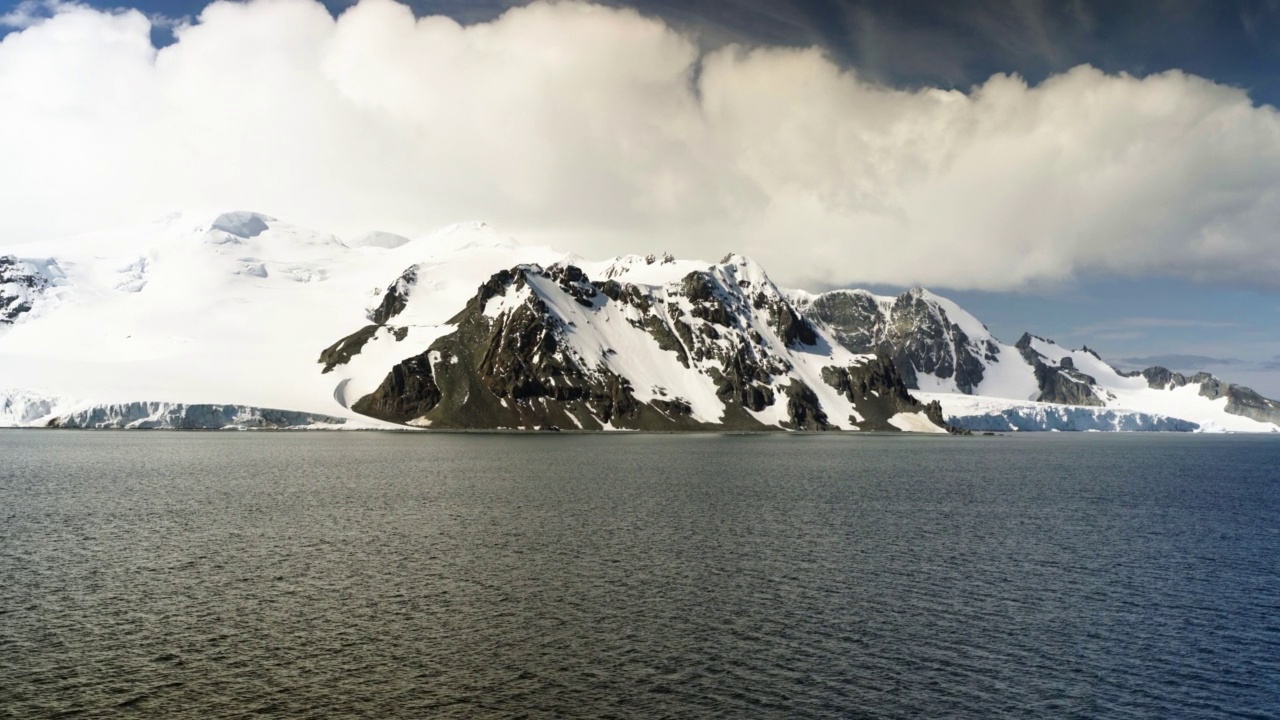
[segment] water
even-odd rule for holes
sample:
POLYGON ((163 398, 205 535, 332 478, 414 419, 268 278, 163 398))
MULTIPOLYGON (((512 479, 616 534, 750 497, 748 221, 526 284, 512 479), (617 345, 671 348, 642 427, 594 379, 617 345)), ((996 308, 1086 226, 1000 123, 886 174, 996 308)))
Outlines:
POLYGON ((975 438, 708 435, 566 436, 0 431, 0 713, 11 716, 554 717, 1278 717, 1280 706, 1280 444, 1274 438, 1100 435, 975 438))

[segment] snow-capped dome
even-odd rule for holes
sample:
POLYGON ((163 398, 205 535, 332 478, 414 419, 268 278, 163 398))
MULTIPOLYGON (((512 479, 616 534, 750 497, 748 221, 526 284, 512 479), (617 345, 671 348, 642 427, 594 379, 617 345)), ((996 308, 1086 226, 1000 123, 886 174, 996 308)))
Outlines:
POLYGON ((220 214, 211 225, 210 230, 220 230, 244 239, 253 238, 269 229, 268 223, 275 222, 275 218, 259 213, 247 211, 234 211, 220 214))

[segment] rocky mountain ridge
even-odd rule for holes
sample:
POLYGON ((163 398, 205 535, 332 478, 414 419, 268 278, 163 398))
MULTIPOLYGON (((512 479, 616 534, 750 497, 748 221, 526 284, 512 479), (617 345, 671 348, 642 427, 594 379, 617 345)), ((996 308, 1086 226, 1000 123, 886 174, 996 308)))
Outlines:
MULTIPOLYGON (((990 429, 961 406, 973 408, 956 396, 979 396, 1012 401, 994 415, 1025 417, 1018 423, 1063 429, 1074 424, 1182 430, 1201 428, 1200 419, 1220 413, 1280 427, 1280 404, 1248 388, 1225 382, 1206 372, 1188 376, 1157 366, 1131 372, 1118 371, 1087 346, 1070 351, 1043 337, 1025 333, 1011 346, 1001 342, 978 320, 952 302, 921 288, 913 288, 892 299, 857 290, 838 290, 819 295, 795 294, 806 316, 829 327, 834 337, 853 352, 877 352, 892 358, 909 388, 940 400, 956 423, 971 429, 990 429), (1029 411, 1024 402, 1074 407, 1137 411, 1137 415, 1114 422, 1095 422, 1096 415, 1060 414, 1040 409, 1029 411), (1181 418, 1163 395, 1185 388, 1193 392, 1190 400, 1204 400, 1192 414, 1195 419, 1181 418), (1167 415, 1180 422, 1164 423, 1158 419, 1167 415), (1212 408, 1207 404, 1223 400, 1212 408)), ((1230 427, 1249 428, 1248 424, 1227 422, 1230 427)))
POLYGON ((283 408, 315 426, 386 427, 390 423, 442 428, 901 430, 944 431, 943 420, 974 429, 1129 429, 1263 432, 1280 430, 1277 402, 1206 374, 1182 375, 1159 368, 1122 374, 1088 349, 1070 350, 1029 333, 1008 345, 952 301, 917 287, 892 298, 852 289, 815 294, 778 288, 758 264, 735 254, 713 264, 665 255, 631 255, 598 262, 518 243, 479 223, 458 224, 416 239, 374 232, 347 241, 257 213, 235 212, 212 217, 173 215, 150 225, 7 249, 0 259, 0 402, 24 410, 0 415, 0 424, 47 423, 79 413, 85 419, 153 426, 226 426, 244 413, 209 408, 283 408))
MULTIPOLYGON (((844 353, 802 316, 755 263, 733 254, 720 263, 659 286, 626 282, 626 269, 615 265, 604 270, 604 280, 593 280, 573 264, 522 265, 496 272, 449 324, 457 329, 436 339, 424 352, 398 363, 374 391, 356 400, 351 409, 384 420, 434 427, 473 428, 700 430, 943 429, 940 406, 927 407, 910 396, 892 363, 881 357, 844 353)), ((379 306, 400 309, 377 317, 388 321, 405 308, 406 284, 392 283, 379 306)), ((337 349, 355 344, 351 335, 325 351, 321 362, 333 361, 337 349)))

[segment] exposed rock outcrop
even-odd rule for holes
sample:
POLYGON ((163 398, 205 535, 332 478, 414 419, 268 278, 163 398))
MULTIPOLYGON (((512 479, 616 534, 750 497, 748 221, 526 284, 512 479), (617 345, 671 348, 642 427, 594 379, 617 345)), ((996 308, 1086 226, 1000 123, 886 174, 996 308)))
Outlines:
POLYGON ((332 371, 335 367, 350 362, 376 334, 381 326, 376 324, 365 326, 348 336, 338 341, 321 352, 319 362, 324 366, 322 372, 327 373, 332 371))
MULTIPOLYGON (((495 273, 449 323, 457 329, 436 339, 427 350, 396 365, 377 389, 351 405, 355 411, 385 420, 439 428, 501 429, 518 428, 680 430, 707 429, 758 430, 771 429, 824 430, 848 427, 894 431, 888 419, 898 412, 926 412, 910 395, 890 362, 838 353, 750 260, 732 255, 721 265, 689 273, 667 286, 640 286, 612 278, 594 282, 574 265, 520 266, 495 273), (657 381, 673 387, 706 387, 715 397, 684 397, 661 386, 636 388, 637 359, 619 357, 620 352, 648 354, 654 362, 666 362, 676 376, 657 381), (812 362, 811 357, 831 358, 821 375, 845 379, 838 395, 816 392, 796 370, 796 361, 812 362), (834 422, 822 398, 840 397, 842 409, 834 422)), ((358 333, 325 351, 334 357, 359 340, 358 333)))
MULTIPOLYGON (((708 429, 714 427, 691 419, 688 403, 676 397, 646 404, 635 400, 629 380, 600 367, 588 367, 562 344, 567 327, 528 286, 529 274, 552 280, 574 301, 589 307, 596 297, 607 298, 575 267, 547 269, 525 267, 500 271, 483 284, 464 310, 450 321, 458 330, 435 341, 428 351, 398 364, 375 392, 354 403, 353 410, 381 419, 441 428, 492 429, 578 428, 596 430, 608 427, 645 430, 708 429), (484 313, 490 300, 521 295, 526 296, 506 311, 491 316, 484 313)), ((742 416, 736 426, 742 429, 765 429, 759 423, 742 416)))
POLYGON ((31 264, 11 255, 0 255, 0 325, 15 323, 20 316, 31 311, 38 299, 50 285, 49 278, 31 264))
POLYGON ((860 427, 872 430, 891 430, 895 427, 889 422, 896 414, 923 412, 930 420, 954 433, 962 431, 952 427, 944 420, 941 407, 937 402, 924 404, 909 393, 895 363, 888 356, 878 355, 875 359, 860 366, 845 368, 826 368, 823 372, 823 380, 840 392, 853 403, 858 412, 863 418, 860 427))
POLYGON ((408 327, 391 327, 387 323, 406 309, 411 290, 417 284, 419 267, 415 264, 409 267, 394 281, 386 288, 377 305, 370 309, 365 315, 372 323, 357 330, 321 351, 318 362, 323 366, 322 373, 329 373, 336 367, 349 363, 355 356, 360 354, 366 345, 377 337, 378 333, 385 328, 398 342, 407 336, 408 327))
POLYGON ((1184 387, 1188 385, 1199 385, 1199 395, 1214 401, 1223 397, 1227 398, 1225 409, 1228 413, 1238 415, 1262 422, 1268 422, 1280 425, 1280 403, 1264 397, 1252 389, 1240 385, 1225 383, 1208 372, 1200 372, 1188 376, 1160 366, 1151 366, 1139 372, 1153 389, 1163 389, 1184 387))
POLYGON ((1070 357, 1065 358, 1058 364, 1050 364, 1045 357, 1034 349, 1032 340, 1037 338, 1025 332, 1015 345, 1027 363, 1032 366, 1039 389, 1039 395, 1034 399, 1040 402, 1070 405, 1100 407, 1106 405, 1095 389, 1097 382, 1095 378, 1077 370, 1070 357))
POLYGON ((830 328, 838 341, 852 352, 884 354, 894 362, 908 388, 920 388, 918 375, 928 375, 945 380, 953 379, 960 392, 973 393, 984 378, 985 361, 994 361, 999 349, 989 337, 972 338, 927 291, 915 287, 887 303, 864 291, 837 291, 817 296, 805 309, 806 315, 830 328))
POLYGON ((368 312, 368 318, 374 325, 383 325, 405 309, 410 291, 417 282, 419 266, 413 265, 408 268, 392 283, 387 287, 378 305, 368 312))

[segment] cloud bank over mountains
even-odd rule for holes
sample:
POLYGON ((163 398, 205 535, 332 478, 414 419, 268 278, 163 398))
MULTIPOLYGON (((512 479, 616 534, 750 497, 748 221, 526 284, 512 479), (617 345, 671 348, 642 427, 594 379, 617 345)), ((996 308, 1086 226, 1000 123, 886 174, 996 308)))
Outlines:
POLYGON ((151 20, 136 10, 105 12, 71 4, 26 5, 2 19, 16 29, 0 40, 0 133, 4 147, 0 245, 141 221, 190 207, 258 209, 303 224, 357 234, 374 228, 412 234, 464 219, 484 219, 515 235, 592 256, 663 250, 712 260, 730 249, 753 255, 789 284, 914 283, 955 288, 1016 289, 1084 274, 1161 275, 1280 288, 1280 117, 1271 106, 1254 106, 1246 91, 1174 71, 1138 78, 1081 66, 1031 87, 1016 76, 997 75, 968 91, 884 88, 838 66, 819 49, 729 46, 703 53, 694 37, 634 11, 574 2, 537 2, 465 28, 444 16, 420 18, 392 0, 362 0, 336 18, 312 0, 255 0, 245 3, 214 2, 160 50, 151 41, 151 20))

